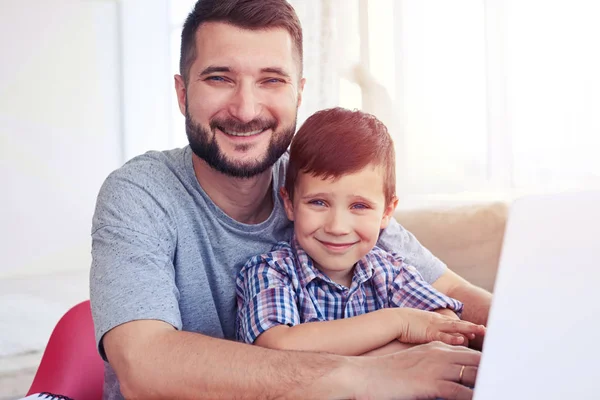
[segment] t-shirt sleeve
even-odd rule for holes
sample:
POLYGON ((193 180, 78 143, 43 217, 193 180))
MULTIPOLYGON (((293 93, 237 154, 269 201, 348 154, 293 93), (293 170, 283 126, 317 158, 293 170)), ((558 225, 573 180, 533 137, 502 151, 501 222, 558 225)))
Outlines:
POLYGON ((293 268, 291 258, 276 260, 269 255, 253 257, 241 270, 236 283, 237 303, 238 308, 237 312, 236 331, 237 340, 252 344, 265 331, 275 326, 284 325, 293 326, 299 324, 300 320, 296 296, 293 289, 292 280, 288 272, 290 267, 293 268))
POLYGON ((398 254, 410 265, 414 266, 422 276, 425 281, 429 283, 435 282, 447 269, 446 265, 421 244, 414 235, 401 226, 393 217, 387 227, 380 235, 377 245, 386 250, 398 254))
POLYGON ((433 311, 447 308, 453 310, 460 318, 463 308, 463 304, 459 301, 449 297, 438 291, 425 281, 415 268, 398 260, 395 264, 395 274, 392 286, 390 304, 395 307, 403 307, 419 309, 427 311, 433 311))
POLYGON ((118 325, 135 320, 161 320, 180 330, 182 323, 178 305, 179 293, 176 285, 173 261, 175 237, 175 232, 170 223, 168 206, 159 200, 154 193, 159 193, 156 182, 147 176, 152 173, 151 169, 145 174, 130 169, 120 170, 108 177, 100 191, 93 220, 92 233, 92 263, 90 275, 90 296, 97 344, 101 356, 106 360, 102 339, 106 333, 118 325))

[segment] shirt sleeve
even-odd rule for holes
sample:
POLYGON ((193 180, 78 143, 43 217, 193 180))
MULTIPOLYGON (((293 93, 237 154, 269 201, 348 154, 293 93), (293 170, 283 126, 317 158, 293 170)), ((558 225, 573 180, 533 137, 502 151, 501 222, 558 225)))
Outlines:
POLYGON ((150 189, 158 184, 141 171, 133 171, 135 165, 113 173, 105 182, 98 197, 92 230, 92 264, 90 274, 90 297, 97 344, 101 356, 107 360, 102 343, 103 336, 117 325, 136 320, 161 320, 181 330, 182 322, 179 307, 179 293, 176 284, 173 260, 176 238, 175 229, 169 216, 168 203, 162 200, 150 189))
POLYGON ((289 271, 294 267, 290 258, 277 260, 271 255, 253 257, 241 270, 236 283, 237 303, 238 307, 236 325, 237 325, 236 334, 238 340, 251 344, 265 331, 275 326, 282 325, 294 326, 300 323, 297 301, 289 271))
POLYGON ((453 310, 460 318, 463 308, 463 304, 459 301, 449 297, 433 288, 429 283, 425 282, 417 270, 413 267, 404 263, 400 263, 397 273, 392 283, 391 299, 390 302, 392 306, 413 308, 430 311, 447 308, 453 310))
POLYGON ((429 283, 435 282, 446 271, 447 266, 420 243, 414 235, 408 231, 393 218, 392 218, 386 229, 380 235, 377 245, 382 248, 390 252, 400 255, 409 265, 413 265, 419 272, 425 281, 429 283))

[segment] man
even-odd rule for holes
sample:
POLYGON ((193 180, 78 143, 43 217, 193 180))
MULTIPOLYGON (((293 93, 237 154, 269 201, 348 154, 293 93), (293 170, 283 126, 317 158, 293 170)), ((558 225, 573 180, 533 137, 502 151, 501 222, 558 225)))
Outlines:
MULTIPOLYGON (((276 241, 290 239, 291 228, 276 190, 282 185, 287 159, 285 152, 295 131, 297 110, 302 100, 302 32, 295 11, 283 0, 200 0, 187 19, 182 32, 181 73, 174 78, 181 112, 185 115, 189 147, 137 157, 108 177, 99 194, 92 230, 91 302, 100 354, 111 364, 106 364, 105 398, 255 398, 280 397, 305 398, 469 398, 474 381, 480 353, 466 348, 453 348, 435 343, 380 358, 361 358, 271 350, 229 341, 235 334, 235 278, 244 262, 252 255, 269 250, 276 241)), ((381 236, 380 245, 406 256, 437 289, 465 303, 464 318, 476 323, 485 323, 490 295, 460 280, 395 222, 381 236)))

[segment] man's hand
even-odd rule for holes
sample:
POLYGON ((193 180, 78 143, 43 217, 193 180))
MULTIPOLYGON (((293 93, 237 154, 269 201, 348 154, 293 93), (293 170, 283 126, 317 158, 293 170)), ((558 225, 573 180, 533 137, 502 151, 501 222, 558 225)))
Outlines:
MULTIPOLYGON (((438 342, 424 344, 390 355, 378 357, 362 357, 360 362, 362 371, 369 371, 365 379, 357 382, 360 387, 353 398, 394 399, 398 400, 443 398, 449 400, 467 400, 472 398, 473 392, 469 387, 474 386, 481 354, 480 352, 463 347, 454 347, 438 342)), ((350 372, 349 379, 356 379, 357 375, 350 372)))
POLYGON ((397 310, 400 321, 400 330, 397 337, 400 342, 407 343, 426 343, 434 341, 440 341, 452 345, 459 345, 464 343, 465 337, 471 339, 485 334, 485 326, 478 325, 449 316, 434 312, 408 308, 398 308, 397 310))

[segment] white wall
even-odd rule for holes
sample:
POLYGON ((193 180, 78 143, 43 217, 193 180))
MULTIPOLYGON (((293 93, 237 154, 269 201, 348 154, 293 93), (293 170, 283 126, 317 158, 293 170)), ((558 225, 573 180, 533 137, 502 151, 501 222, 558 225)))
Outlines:
POLYGON ((0 8, 0 277, 35 274, 90 267, 90 227, 96 195, 102 182, 109 172, 119 166, 124 156, 120 113, 122 97, 120 87, 118 5, 116 1, 82 0, 1 0, 0 8))

